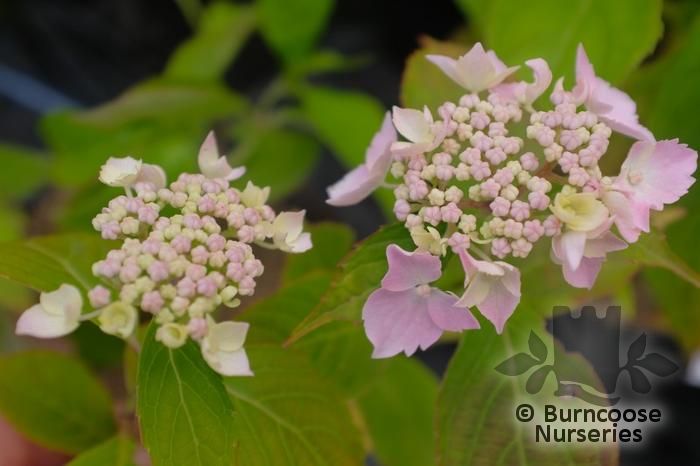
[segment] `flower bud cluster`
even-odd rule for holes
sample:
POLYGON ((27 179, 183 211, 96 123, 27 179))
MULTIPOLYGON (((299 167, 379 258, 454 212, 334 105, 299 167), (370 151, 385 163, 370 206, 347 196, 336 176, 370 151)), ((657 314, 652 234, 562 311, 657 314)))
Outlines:
POLYGON ((146 183, 134 186, 134 196, 118 196, 94 219, 93 225, 106 239, 123 239, 121 247, 109 252, 106 258, 94 264, 93 273, 105 282, 89 291, 90 304, 97 309, 107 308, 116 302, 153 314, 163 330, 158 332, 159 338, 170 347, 180 346, 189 337, 199 341, 207 334, 208 316, 221 306, 238 307, 241 297, 255 294, 256 280, 264 271, 263 265, 254 255, 251 243, 271 245, 264 241, 274 236, 274 224, 277 214, 267 203, 270 188, 260 188, 250 183, 241 191, 229 186, 229 182, 222 178, 210 179, 200 174, 182 174, 171 185, 156 190, 154 186, 146 183), (161 216, 161 212, 175 212, 169 216, 161 216))
POLYGON ((445 244, 453 248, 468 248, 471 241, 490 244, 491 253, 498 258, 527 257, 536 242, 542 238, 558 234, 557 221, 549 209, 555 193, 548 177, 556 169, 568 174, 573 181, 586 180, 580 184, 571 184, 583 189, 599 178, 598 159, 607 146, 609 129, 588 112, 575 113, 575 105, 561 104, 553 112, 534 112, 524 138, 517 136, 525 107, 492 91, 483 101, 477 94, 465 94, 457 103, 446 102, 437 110, 442 119, 432 124, 444 139, 435 149, 407 157, 400 153, 394 153, 391 173, 399 184, 394 190, 396 198, 394 209, 396 217, 407 225, 418 247, 439 252, 445 244), (563 154, 578 162, 560 168, 554 166, 562 162, 563 154), (525 140, 533 139, 545 149, 525 148, 525 140), (579 157, 585 161, 585 167, 578 163, 579 157))

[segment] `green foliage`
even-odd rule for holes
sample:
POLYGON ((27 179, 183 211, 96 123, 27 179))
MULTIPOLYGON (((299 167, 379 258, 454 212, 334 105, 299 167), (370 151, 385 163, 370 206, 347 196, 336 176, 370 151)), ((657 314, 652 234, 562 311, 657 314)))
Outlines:
POLYGON ((426 104, 434 113, 441 104, 447 101, 457 101, 466 91, 449 78, 436 66, 426 59, 426 55, 435 54, 457 57, 465 53, 469 49, 465 45, 447 42, 441 42, 426 36, 421 39, 421 47, 412 53, 407 60, 402 77, 401 90, 401 101, 403 106, 420 109, 426 104))
MULTIPOLYGON (((687 31, 676 23, 674 47, 669 49, 659 60, 644 68, 642 78, 653 72, 647 80, 634 88, 642 96, 646 98, 650 128, 658 139, 678 138, 695 150, 700 149, 700 136, 697 130, 696 108, 700 103, 700 94, 690 78, 700 72, 700 18, 690 15, 682 19, 688 22, 687 31)), ((654 296, 654 304, 662 311, 668 324, 680 338, 685 347, 693 348, 700 344, 700 336, 696 330, 700 324, 700 314, 692 311, 700 306, 700 292, 696 283, 685 279, 685 283, 679 279, 679 271, 671 269, 674 274, 659 270, 645 271, 645 276, 654 296)), ((700 200, 700 189, 697 182, 679 204, 687 210, 687 216, 669 226, 666 231, 671 249, 678 252, 689 265, 685 270, 692 273, 700 268, 700 251, 697 247, 697 232, 700 227, 700 219, 696 213, 700 200)))
POLYGON ((295 279, 314 271, 329 271, 333 270, 352 245, 355 237, 354 232, 346 225, 331 223, 318 223, 309 226, 308 230, 311 234, 313 245, 312 249, 302 254, 290 255, 287 259, 283 274, 284 283, 289 283, 295 279))
POLYGON ((316 131, 319 137, 338 157, 345 166, 352 168, 364 162, 365 151, 373 135, 380 127, 384 114, 384 110, 382 104, 372 97, 363 93, 352 91, 343 91, 329 88, 315 87, 308 87, 301 93, 304 114, 316 131))
POLYGON ((281 0, 258 0, 257 5, 261 31, 264 38, 270 47, 286 61, 293 62, 302 58, 310 52, 325 25, 327 19, 334 5, 334 0, 297 0, 293 1, 281 0))
POLYGON ((52 291, 64 283, 71 284, 86 291, 97 282, 91 271, 93 263, 105 257, 107 252, 114 247, 111 242, 102 239, 96 234, 82 234, 81 233, 30 238, 26 240, 0 243, 0 277, 29 287, 39 291, 52 291))
POLYGON ((297 189, 309 176, 318 160, 320 149, 316 141, 312 138, 304 134, 285 129, 267 129, 260 131, 260 136, 256 138, 256 142, 249 156, 236 164, 246 165, 246 173, 244 177, 234 183, 237 188, 244 188, 248 180, 259 186, 269 186, 273 188, 270 195, 270 201, 279 200, 297 189))
POLYGON ((86 451, 75 458, 66 466, 134 466, 133 458, 134 450, 134 442, 124 434, 120 434, 86 451))
POLYGON ((234 413, 220 376, 211 370, 202 357, 196 344, 190 341, 179 349, 171 350, 155 340, 156 325, 152 324, 146 334, 138 365, 137 386, 137 410, 142 438, 154 466, 227 466, 232 464, 234 452, 234 413))
POLYGON ((435 464, 434 437, 433 429, 434 407, 437 396, 437 381, 431 373, 415 361, 401 358, 397 358, 389 362, 385 370, 361 397, 359 401, 378 458, 384 466, 428 466, 435 464))
POLYGON ((69 357, 55 352, 34 351, 0 356, 0 413, 29 438, 46 447, 68 453, 79 453, 114 435, 116 426, 112 413, 111 399, 104 388, 80 363, 69 357))
MULTIPOLYGON (((572 448, 561 444, 556 448, 542 448, 526 437, 531 434, 523 424, 516 422, 514 412, 517 400, 526 395, 526 390, 519 378, 506 376, 497 372, 496 366, 519 349, 527 349, 527 339, 531 331, 543 332, 543 319, 539 314, 521 306, 509 321, 502 335, 498 335, 491 325, 482 325, 482 330, 465 332, 456 353, 452 358, 439 392, 436 410, 437 465, 445 466, 484 464, 595 465, 612 465, 617 464, 613 454, 608 460, 601 454, 602 447, 572 448)), ((550 386, 543 391, 550 398, 554 387, 550 386)), ((577 365, 579 372, 588 369, 577 365)), ((546 383, 544 376, 538 382, 546 383)), ((528 402, 533 403, 533 398, 529 397, 528 402)))
POLYGON ((478 21, 478 28, 483 34, 484 43, 489 49, 493 49, 504 62, 510 64, 521 64, 527 59, 541 57, 548 61, 555 77, 560 76, 573 77, 573 65, 577 44, 583 43, 599 75, 615 84, 623 81, 652 51, 662 32, 661 10, 662 0, 575 0, 564 2, 557 0, 543 0, 528 3, 525 8, 519 0, 494 0, 488 3, 471 0, 462 0, 457 3, 478 21))
POLYGON ((408 248, 412 242, 403 224, 394 224, 379 231, 364 241, 350 254, 342 261, 335 275, 332 285, 322 298, 320 302, 306 318, 294 330, 291 337, 291 341, 297 340, 312 331, 335 320, 359 320, 362 307, 366 299, 373 290, 377 288, 382 277, 387 271, 385 250, 389 244, 397 244, 402 247, 408 248))
POLYGON ((225 385, 235 410, 235 436, 237 443, 234 464, 249 466, 339 465, 354 466, 361 464, 364 456, 358 432, 352 423, 348 409, 336 388, 318 375, 314 368, 300 355, 274 347, 248 345, 247 349, 255 376, 248 378, 226 378, 225 385))
POLYGON ((0 197, 16 198, 25 196, 29 194, 46 181, 49 161, 45 155, 23 147, 5 144, 0 144, 0 160, 2 160, 3 168, 0 172, 0 186, 2 186, 2 193, 0 197))
POLYGON ((238 5, 222 2, 214 2, 201 14, 195 35, 177 48, 171 57, 164 72, 164 76, 175 81, 211 81, 221 78, 236 56, 253 30, 256 22, 255 13, 252 7, 238 5))

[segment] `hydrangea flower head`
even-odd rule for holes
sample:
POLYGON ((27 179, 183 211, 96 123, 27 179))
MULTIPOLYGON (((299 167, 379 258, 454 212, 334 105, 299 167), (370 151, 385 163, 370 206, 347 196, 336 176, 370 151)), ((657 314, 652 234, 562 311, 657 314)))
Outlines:
MULTIPOLYGON (((678 200, 693 185, 698 153, 675 140, 657 141, 639 121, 633 100, 596 75, 582 45, 578 47, 575 87, 567 91, 562 77, 551 89, 552 73, 545 59, 533 58, 524 63, 534 74, 531 82, 512 79, 517 66, 508 66, 478 43, 461 58, 430 55, 425 57, 467 91, 458 100, 444 102, 438 109, 393 108, 392 120, 397 132, 405 139, 393 143, 384 155, 392 164, 385 177, 361 186, 364 199, 370 187, 394 186, 394 214, 410 233, 415 246, 414 252, 388 250, 390 271, 380 289, 369 297, 363 313, 366 332, 378 356, 409 353, 433 343, 443 330, 430 316, 431 296, 440 296, 450 307, 477 308, 500 333, 517 307, 521 295, 518 263, 526 259, 538 242, 550 242, 553 263, 561 265, 565 280, 574 287, 591 288, 608 253, 622 249, 649 230, 649 213, 678 200), (465 273, 465 291, 458 300, 427 285, 440 276, 439 258, 454 253, 459 256, 465 273), (598 163, 607 151, 612 131, 636 139, 617 176, 604 175, 598 163), (405 289, 391 289, 391 277, 400 258, 410 263, 423 263, 421 267, 403 267, 405 289), (548 92, 551 108, 539 110, 536 105, 548 92)), ((328 191, 361 189, 349 177, 328 191)), ((388 132, 386 119, 381 132, 388 132)))
POLYGON ((93 220, 93 226, 105 239, 118 240, 122 244, 93 265, 93 273, 101 283, 88 291, 87 296, 93 311, 82 314, 83 300, 79 289, 65 284, 54 292, 42 294, 40 303, 27 310, 18 320, 17 333, 43 337, 57 337, 70 333, 78 327, 81 321, 92 320, 106 333, 125 339, 132 338, 139 320, 139 311, 151 315, 157 325, 156 340, 171 348, 178 348, 190 338, 200 344, 204 358, 213 369, 224 375, 252 375, 243 346, 249 324, 237 322, 215 322, 214 316, 219 307, 235 308, 241 304, 241 298, 255 294, 256 280, 263 274, 264 266, 255 256, 255 245, 298 254, 312 248, 310 234, 303 231, 304 212, 275 212, 267 203, 270 187, 260 188, 249 182, 242 192, 229 184, 244 173, 243 167, 233 168, 219 155, 214 136, 211 132, 202 146, 198 159, 202 174, 184 173, 167 186, 163 169, 129 157, 122 159, 111 158, 102 168, 100 178, 107 185, 124 187, 125 194, 114 197, 93 220))

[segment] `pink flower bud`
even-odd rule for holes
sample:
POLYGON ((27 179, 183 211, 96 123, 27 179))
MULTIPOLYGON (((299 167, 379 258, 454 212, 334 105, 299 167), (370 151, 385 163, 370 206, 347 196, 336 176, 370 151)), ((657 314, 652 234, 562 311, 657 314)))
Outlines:
POLYGON ((531 208, 538 210, 545 210, 549 206, 550 202, 550 198, 542 192, 536 191, 528 194, 528 201, 531 208))
POLYGON ((211 234, 207 240, 207 246, 210 251, 214 252, 223 250, 226 244, 226 239, 222 235, 218 234, 211 234))
POLYGON ((191 318, 187 325, 187 329, 190 336, 195 340, 200 340, 206 336, 208 331, 208 325, 206 319, 202 318, 191 318))
POLYGON ((111 296, 111 292, 103 286, 99 285, 90 290, 88 293, 88 297, 91 305, 97 309, 101 308, 109 304, 111 296))
POLYGON ((452 249, 456 254, 461 250, 468 249, 470 245, 470 237, 462 233, 456 232, 451 235, 447 242, 447 243, 452 249))
POLYGON ((119 273, 119 278, 122 283, 130 283, 134 281, 140 276, 141 270, 137 265, 133 264, 125 264, 121 269, 119 273))
POLYGON ((497 238, 492 241, 491 246, 491 251, 493 255, 499 258, 503 259, 511 252, 511 248, 509 243, 506 238, 497 238))
POLYGON ((141 300, 141 307, 144 311, 154 313, 154 314, 160 311, 164 305, 164 301, 162 297, 158 291, 145 292, 141 300))
POLYGON ((529 172, 534 172, 538 168, 539 164, 537 157, 531 152, 528 152, 520 156, 520 161, 522 168, 529 172))
POLYGON ((208 277, 204 277, 197 282, 197 292, 202 295, 207 297, 211 297, 215 295, 218 290, 215 281, 208 277))
POLYGON ((510 212, 512 218, 518 221, 522 221, 526 219, 530 216, 530 206, 526 203, 519 200, 515 200, 512 204, 510 212))
POLYGON ((561 229, 561 222, 553 215, 551 215, 543 222, 544 232, 546 236, 553 236, 560 233, 561 229))
POLYGON ((196 286, 195 282, 191 278, 185 277, 178 282, 176 286, 178 295, 182 297, 187 298, 191 297, 195 294, 196 286))
POLYGON ((511 202, 506 199, 499 196, 492 201, 489 206, 494 216, 503 217, 509 214, 511 202))
POLYGON ((462 214, 461 209, 453 202, 451 202, 446 205, 440 208, 441 217, 444 222, 451 223, 458 223, 462 214))
POLYGON ((399 221, 404 221, 408 215, 411 211, 411 207, 407 200, 399 199, 395 202, 393 210, 396 217, 399 221))
POLYGON ((152 280, 156 282, 163 281, 167 279, 169 275, 169 270, 168 266, 164 263, 160 261, 155 261, 148 266, 148 272, 149 276, 152 280))
POLYGON ((539 220, 529 220, 524 222, 523 231, 523 237, 534 244, 544 233, 544 227, 539 220))

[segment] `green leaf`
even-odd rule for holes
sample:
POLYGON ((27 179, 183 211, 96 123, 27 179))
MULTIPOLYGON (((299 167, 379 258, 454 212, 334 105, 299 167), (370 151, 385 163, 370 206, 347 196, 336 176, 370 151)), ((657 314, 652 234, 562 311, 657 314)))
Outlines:
POLYGON ((323 30, 327 19, 334 5, 333 0, 297 0, 293 1, 281 0, 259 0, 257 4, 261 30, 263 37, 270 47, 288 62, 294 62, 310 52, 319 36, 323 30))
POLYGON ((435 452, 433 428, 434 408, 437 396, 437 382, 434 376, 416 360, 395 357, 358 401, 369 431, 376 454, 381 463, 386 466, 429 466, 435 463, 435 452))
MULTIPOLYGON (((363 93, 318 87, 306 87, 301 94, 302 109, 306 118, 312 125, 321 141, 331 149, 343 166, 351 170, 364 162, 365 152, 373 136, 379 129, 385 112, 381 103, 373 97, 363 93)), ((375 194, 386 214, 391 217, 394 200, 392 191, 379 189, 375 194)))
POLYGON ((220 376, 211 370, 202 357, 196 343, 190 341, 180 348, 173 351, 155 340, 156 324, 151 324, 145 338, 138 366, 137 385, 137 410, 142 438, 154 466, 227 466, 232 464, 234 451, 234 413, 220 376))
MULTIPOLYGON (((95 189, 100 166, 112 155, 131 155, 150 163, 161 164, 166 171, 173 174, 195 169, 197 151, 206 133, 216 120, 240 113, 247 107, 246 102, 238 95, 220 85, 169 84, 161 79, 140 84, 128 90, 111 102, 84 112, 62 112, 46 116, 41 122, 41 129, 44 139, 57 155, 52 175, 58 184, 72 187, 89 185, 95 189)), ((80 194, 77 199, 89 198, 86 202, 90 202, 91 197, 80 194)), ((102 192, 107 192, 106 187, 101 187, 102 192)))
POLYGON ((80 122, 100 127, 112 128, 129 123, 141 122, 154 119, 165 120, 217 118, 241 112, 246 108, 245 100, 225 87, 209 83, 204 85, 172 83, 161 79, 154 79, 134 86, 115 99, 94 109, 75 114, 75 119, 80 122))
MULTIPOLYGON (((531 438, 537 419, 530 423, 516 422, 514 410, 518 403, 527 402, 534 406, 536 413, 543 413, 543 403, 560 403, 551 397, 557 387, 555 377, 544 377, 548 371, 542 370, 531 384, 531 389, 541 382, 546 385, 537 398, 527 394, 524 377, 512 377, 498 373, 495 368, 512 354, 527 349, 527 337, 532 330, 543 333, 544 318, 540 314, 520 305, 507 324, 503 333, 499 336, 491 325, 482 325, 481 330, 464 332, 457 351, 451 360, 439 391, 436 411, 437 465, 443 466, 487 464, 587 465, 617 465, 612 453, 607 460, 602 452, 604 447, 588 446, 584 448, 561 445, 545 449, 531 438)), ((575 358, 577 374, 591 374, 590 366, 575 358)), ((581 400, 575 398, 566 401, 567 408, 591 407, 581 400)))
POLYGON ((299 465, 318 466, 358 466, 362 463, 364 456, 358 433, 352 423, 348 409, 334 386, 319 376, 312 366, 300 355, 274 347, 247 345, 247 349, 255 376, 248 378, 241 377, 225 379, 225 385, 234 407, 236 415, 235 431, 236 447, 234 464, 249 466, 295 466, 299 465))
MULTIPOLYGON (((306 355, 311 363, 322 376, 333 381, 347 396, 353 396, 364 391, 379 375, 384 366, 385 361, 371 359, 371 346, 361 327, 349 322, 332 322, 313 332, 302 340, 295 343, 292 348, 306 355)), ((287 339, 294 328, 307 317, 329 287, 331 278, 327 272, 317 271, 295 280, 272 295, 252 305, 243 312, 239 319, 251 323, 247 341, 257 344, 263 343, 280 345, 287 339)))
MULTIPOLYGON (((700 17, 685 13, 683 20, 688 22, 690 26, 661 60, 652 63, 652 85, 643 89, 657 91, 651 94, 654 98, 649 104, 649 125, 657 139, 676 138, 696 150, 700 148, 700 138, 695 121, 700 98, 700 92, 688 82, 688 77, 700 70, 700 17)), ((700 290, 685 279, 681 280, 675 270, 671 273, 661 270, 646 270, 644 276, 654 296, 654 302, 662 309, 665 322, 673 330, 686 348, 692 349, 700 345, 700 334, 696 331, 700 324, 700 313, 687 311, 700 305, 700 290)), ((697 232, 700 227, 700 216, 694 213, 700 205, 700 184, 696 183, 679 203, 691 214, 672 224, 665 230, 671 250, 679 252, 692 269, 700 270, 700 250, 697 246, 697 232)), ((641 77, 646 78, 650 70, 646 66, 641 77)))
POLYGON ((317 303, 330 284, 331 278, 326 273, 312 273, 304 276, 263 299, 256 301, 241 313, 240 319, 251 324, 246 340, 251 343, 270 343, 281 344, 317 303))
POLYGON ((693 120, 700 102, 700 92, 687 78, 692 74, 697 73, 700 68, 700 16, 693 23, 683 44, 674 55, 667 58, 663 67, 659 72, 660 82, 656 82, 656 96, 649 112, 649 124, 657 139, 676 138, 696 149, 700 148, 700 135, 693 120))
POLYGON ((105 388, 88 372, 84 366, 68 356, 57 353, 44 351, 33 351, 0 356, 0 413, 20 431, 31 439, 48 448, 68 453, 79 453, 114 435, 116 426, 112 411, 111 401, 105 388))
POLYGON ((311 123, 322 141, 338 156, 340 161, 348 168, 352 168, 364 162, 365 151, 373 135, 379 130, 385 111, 381 103, 370 95, 353 91, 343 91, 334 89, 318 87, 308 87, 301 93, 303 110, 306 117, 311 123))
POLYGON ((164 73, 165 77, 178 81, 212 81, 221 78, 236 56, 254 29, 256 21, 254 9, 250 7, 221 2, 214 2, 202 12, 195 35, 178 47, 170 58, 164 73))
POLYGON ((436 66, 426 59, 426 55, 433 54, 445 55, 455 57, 462 55, 469 49, 464 45, 447 42, 442 42, 425 36, 420 39, 421 47, 412 53, 407 59, 402 78, 401 87, 401 101, 404 107, 422 109, 425 104, 434 112, 446 101, 456 102, 466 91, 449 78, 436 66))
POLYGON ((30 238, 26 240, 0 243, 0 277, 29 287, 39 291, 52 291, 64 283, 71 284, 85 291, 98 282, 93 276, 91 270, 93 263, 104 258, 107 252, 114 247, 114 243, 102 239, 96 234, 85 234, 80 233, 30 238))
POLYGON ((494 51, 508 65, 522 65, 526 59, 541 57, 548 61, 555 77, 566 75, 570 84, 576 48, 579 43, 583 43, 596 69, 596 73, 612 83, 618 83, 624 80, 654 48, 662 32, 661 10, 662 2, 658 0, 620 0, 611 2, 604 0, 574 0, 567 2, 556 0, 543 0, 528 3, 525 7, 519 0, 493 0, 484 7, 482 2, 464 0, 459 2, 480 23, 477 28, 483 32, 485 45, 494 51))
POLYGON ((120 434, 84 452, 67 464, 67 466, 134 466, 133 457, 135 448, 134 443, 130 438, 123 434, 120 434))
POLYGON ((355 235, 351 229, 343 224, 331 223, 320 223, 310 225, 308 230, 311 234, 313 248, 305 253, 288 256, 283 272, 283 281, 288 283, 311 272, 322 270, 329 271, 333 270, 341 259, 350 249, 354 241, 355 235))
POLYGON ((290 343, 298 340, 310 332, 320 327, 336 320, 359 320, 362 307, 370 293, 379 286, 381 280, 387 269, 385 250, 389 244, 396 244, 407 249, 413 242, 402 224, 394 224, 379 231, 364 241, 340 263, 334 277, 332 285, 322 298, 320 303, 314 309, 294 330, 290 338, 290 343))
POLYGON ((268 186, 272 187, 270 200, 274 201, 281 199, 301 186, 311 173, 319 158, 320 148, 313 138, 301 133, 283 129, 265 130, 252 151, 251 155, 243 160, 231 160, 236 165, 246 165, 246 175, 233 185, 243 189, 249 180, 260 186, 268 186))
POLYGON ((647 234, 642 234, 637 242, 633 244, 626 250, 621 253, 631 260, 636 261, 648 267, 660 267, 668 270, 695 287, 700 289, 700 273, 692 268, 677 255, 672 251, 665 237, 662 233, 653 231, 647 234))
POLYGON ((49 160, 45 155, 28 148, 5 144, 0 144, 0 161, 1 159, 4 167, 0 171, 0 186, 3 186, 1 197, 6 198, 19 198, 27 195, 46 182, 49 162, 49 160))

